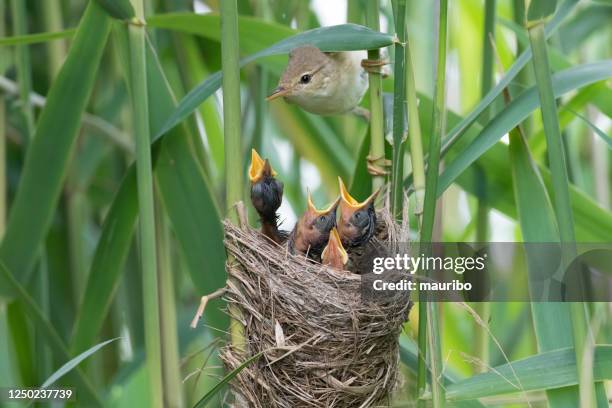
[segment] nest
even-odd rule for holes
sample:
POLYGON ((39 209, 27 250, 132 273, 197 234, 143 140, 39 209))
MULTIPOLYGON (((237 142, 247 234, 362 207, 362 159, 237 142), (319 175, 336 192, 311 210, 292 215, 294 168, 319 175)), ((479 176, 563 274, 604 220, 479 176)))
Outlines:
MULTIPOLYGON (((270 242, 257 231, 247 227, 240 228, 226 221, 225 226, 225 245, 231 260, 227 266, 229 277, 226 298, 234 317, 244 326, 245 344, 240 348, 229 345, 222 350, 221 357, 228 369, 233 370, 251 357, 263 353, 260 357, 241 371, 232 381, 235 407, 334 407, 347 408, 387 406, 392 392, 398 383, 399 346, 398 338, 411 306, 408 295, 386 296, 382 299, 362 299, 361 275, 326 267, 302 257, 289 254, 285 248, 270 242)), ((400 230, 392 221, 387 210, 378 212, 377 232, 368 245, 377 245, 391 252, 397 248, 400 230)))

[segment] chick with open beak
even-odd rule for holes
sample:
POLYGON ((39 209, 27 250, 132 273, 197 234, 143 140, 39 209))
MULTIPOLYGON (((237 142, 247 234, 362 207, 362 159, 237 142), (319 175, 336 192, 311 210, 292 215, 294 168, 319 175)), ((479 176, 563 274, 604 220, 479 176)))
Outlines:
POLYGON ((267 99, 272 100, 282 96, 288 102, 299 106, 306 111, 321 115, 329 115, 347 113, 358 106, 368 87, 368 76, 361 63, 366 56, 365 51, 323 52, 313 46, 302 46, 290 51, 288 64, 280 79, 278 86, 267 99))
POLYGON ((348 248, 359 246, 363 245, 368 242, 375 232, 376 226, 376 215, 374 207, 374 202, 380 191, 380 189, 375 192, 362 202, 359 202, 350 195, 341 178, 339 178, 340 194, 341 199, 340 204, 340 215, 338 223, 338 231, 343 245, 348 248))
POLYGON ((299 220, 290 234, 288 244, 289 252, 293 254, 301 253, 306 255, 310 258, 318 261, 322 251, 329 239, 330 232, 336 225, 336 210, 340 200, 338 199, 328 207, 322 210, 318 210, 313 203, 310 192, 308 192, 307 204, 307 208, 304 214, 299 220))
POLYGON ((336 269, 343 270, 349 259, 348 255, 346 251, 342 245, 340 237, 336 228, 333 228, 330 233, 328 242, 321 255, 321 263, 324 265, 328 265, 336 269))
POLYGON ((276 212, 282 203, 283 189, 283 183, 275 178, 277 173, 273 170, 268 160, 264 161, 254 149, 252 149, 251 156, 251 162, 248 173, 251 184, 251 200, 253 205, 260 217, 262 229, 262 233, 276 243, 280 243, 284 240, 278 229, 278 217, 276 212))

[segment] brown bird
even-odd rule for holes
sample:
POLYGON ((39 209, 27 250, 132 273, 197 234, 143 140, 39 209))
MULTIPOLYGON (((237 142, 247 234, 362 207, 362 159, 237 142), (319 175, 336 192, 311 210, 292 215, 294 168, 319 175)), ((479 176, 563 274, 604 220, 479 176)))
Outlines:
POLYGON ((365 200, 363 202, 359 202, 350 195, 341 178, 339 178, 340 194, 341 199, 340 208, 341 213, 338 224, 338 230, 343 246, 349 248, 363 245, 369 241, 375 231, 376 225, 376 215, 374 207, 374 199, 378 196, 380 189, 376 191, 365 200))
POLYGON ((340 270, 344 270, 344 266, 347 264, 349 259, 346 251, 342 245, 340 237, 336 228, 333 228, 330 233, 328 242, 326 246, 323 250, 321 256, 321 260, 322 264, 327 265, 340 270))
POLYGON ((282 96, 287 102, 295 104, 309 112, 321 115, 341 114, 356 109, 367 89, 368 83, 368 75, 361 62, 366 56, 365 51, 331 52, 323 52, 313 46, 302 46, 290 51, 288 64, 280 79, 278 86, 267 99, 271 100, 282 96))
POLYGON ((264 161, 253 148, 250 156, 252 156, 248 174, 251 182, 251 200, 253 205, 260 217, 262 233, 276 243, 280 243, 284 241, 283 233, 278 230, 278 217, 276 212, 282 203, 283 189, 283 183, 275 178, 277 173, 273 170, 268 160, 264 161))
POLYGON ((289 251, 293 254, 299 253, 304 254, 313 259, 318 260, 323 249, 329 239, 329 233, 336 225, 336 210, 340 200, 339 198, 327 208, 322 210, 318 210, 313 203, 310 192, 308 192, 307 205, 307 209, 303 215, 299 220, 290 234, 288 244, 289 251))

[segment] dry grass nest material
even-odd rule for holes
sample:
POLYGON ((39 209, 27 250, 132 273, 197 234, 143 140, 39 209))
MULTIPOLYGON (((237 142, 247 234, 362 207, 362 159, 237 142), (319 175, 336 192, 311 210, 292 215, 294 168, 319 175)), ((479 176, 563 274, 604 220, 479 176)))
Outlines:
MULTIPOLYGON (((225 246, 234 259, 227 264, 229 276, 226 300, 242 314, 238 318, 243 324, 246 344, 243 351, 229 345, 222 350, 221 356, 228 369, 234 369, 247 359, 261 352, 262 356, 243 370, 232 382, 236 407, 351 407, 386 406, 398 381, 399 346, 398 338, 411 306, 408 296, 404 294, 373 300, 361 298, 361 276, 349 272, 332 269, 288 253, 285 248, 270 242, 254 229, 237 227, 226 221, 225 226, 225 246)), ((391 220, 387 210, 379 211, 377 233, 370 243, 394 250, 400 239, 400 230, 391 220)))

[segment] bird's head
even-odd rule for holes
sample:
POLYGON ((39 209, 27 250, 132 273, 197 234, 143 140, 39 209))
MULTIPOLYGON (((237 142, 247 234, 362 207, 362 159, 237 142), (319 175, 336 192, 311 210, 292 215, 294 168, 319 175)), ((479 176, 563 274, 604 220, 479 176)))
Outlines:
POLYGON ((296 242, 298 250, 302 252, 308 251, 308 248, 321 250, 322 246, 328 241, 330 232, 336 225, 336 210, 339 203, 339 199, 335 200, 330 206, 324 209, 320 210, 315 207, 310 192, 307 193, 307 208, 305 212, 298 222, 296 232, 296 242))
POLYGON ((380 191, 379 189, 369 196, 365 201, 359 202, 350 195, 341 178, 339 178, 340 194, 340 210, 341 214, 338 224, 339 233, 342 240, 345 245, 352 246, 359 245, 369 240, 374 232, 376 221, 376 217, 374 207, 374 202, 380 191))
POLYGON ((255 184, 261 180, 266 177, 275 177, 277 174, 272 168, 268 160, 266 159, 262 159, 255 149, 252 149, 251 154, 251 163, 248 172, 249 178, 252 184, 255 184))
POLYGON ((267 100, 272 100, 279 97, 283 97, 290 101, 298 101, 301 99, 310 98, 325 95, 327 86, 330 81, 330 66, 332 61, 328 55, 317 48, 313 46, 303 46, 290 51, 288 64, 280 79, 278 86, 267 98, 267 100))
POLYGON ((325 265, 329 265, 334 268, 342 270, 349 260, 348 255, 341 242, 340 237, 336 228, 333 228, 330 233, 328 242, 321 255, 321 262, 325 265))

